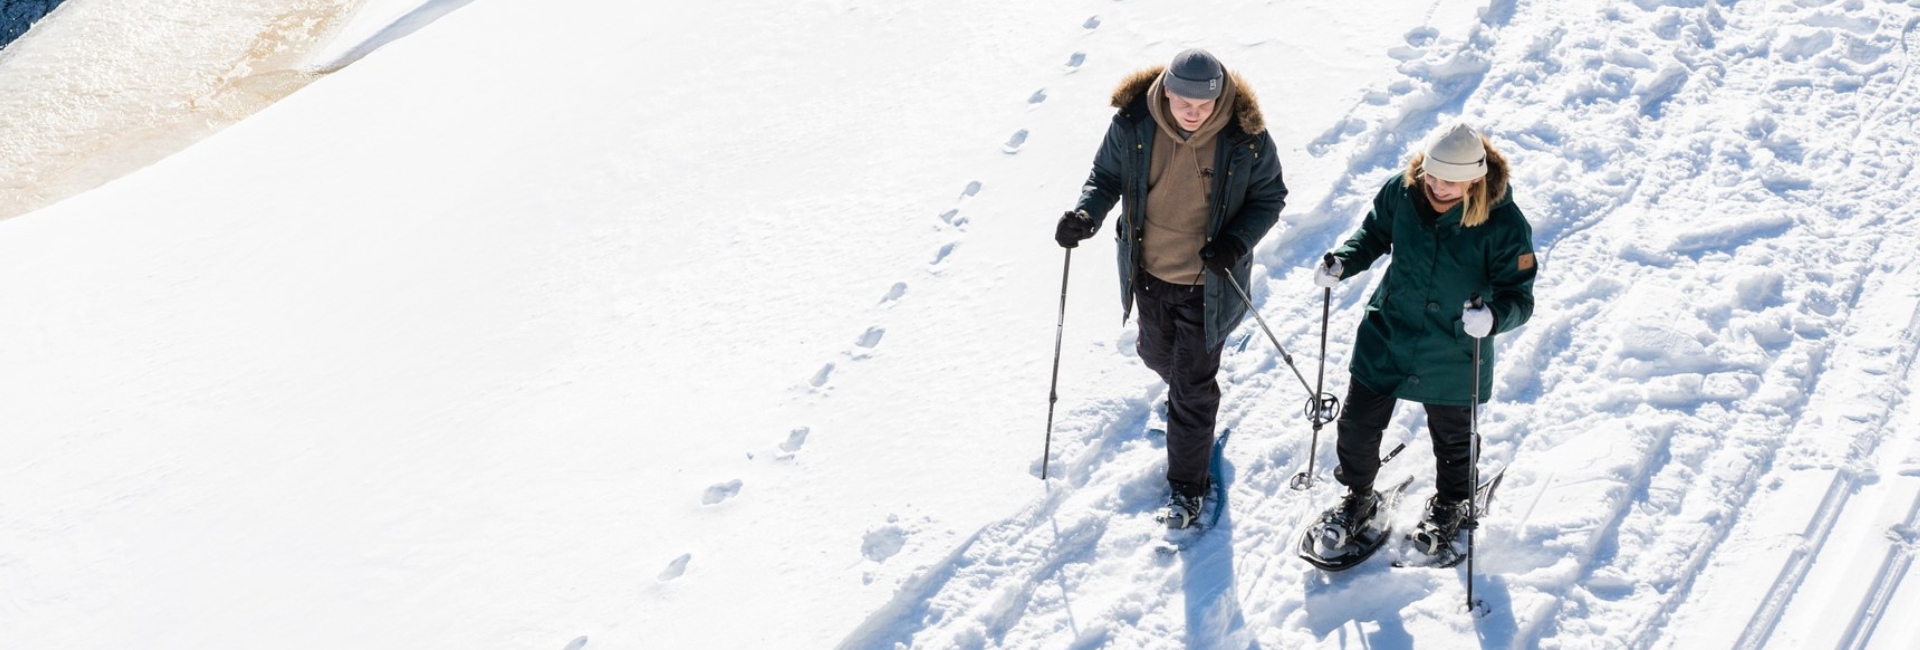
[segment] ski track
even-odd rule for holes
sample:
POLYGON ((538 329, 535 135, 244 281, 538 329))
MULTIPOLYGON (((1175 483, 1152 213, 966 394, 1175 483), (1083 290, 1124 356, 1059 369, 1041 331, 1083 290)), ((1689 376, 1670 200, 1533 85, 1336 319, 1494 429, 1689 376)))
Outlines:
MULTIPOLYGON (((1670 445, 1680 449, 1658 477, 1633 481, 1638 499, 1611 535, 1625 535, 1608 545, 1623 551, 1611 557, 1596 557, 1582 579, 1586 584, 1539 619, 1543 621, 1561 619, 1555 628, 1542 628, 1537 637, 1520 639, 1553 648, 1555 637, 1589 638, 1599 632, 1584 628, 1583 618, 1605 620, 1636 616, 1628 610, 1644 610, 1627 647, 1647 647, 1663 632, 1673 611, 1685 602, 1693 578, 1727 537, 1755 489, 1764 482, 1788 438, 1727 435, 1729 431, 1795 430, 1808 407, 1805 399, 1740 400, 1718 414, 1696 407, 1694 420, 1722 420, 1725 426, 1690 427, 1670 445), (1706 492, 1725 496, 1703 516, 1687 512, 1695 508, 1665 499, 1662 493, 1685 492, 1670 485, 1704 479, 1727 487, 1706 492), (1662 566, 1655 558, 1686 558, 1682 567, 1662 566), (1697 453, 1715 442, 1735 442, 1712 454, 1697 453), (1566 616, 1569 611, 1587 613, 1584 617, 1566 616), (1736 414, 1773 413, 1758 418, 1736 414), (1623 583, 1633 587, 1622 591, 1612 587, 1623 583), (1650 605, 1644 600, 1663 599, 1650 605)), ((1736 258, 1747 250, 1761 247, 1801 251, 1788 268, 1828 268, 1845 265, 1863 266, 1880 247, 1847 246, 1855 238, 1842 236, 1810 237, 1801 231, 1851 230, 1845 220, 1853 212, 1873 213, 1894 206, 1818 206, 1807 196, 1777 190, 1794 184, 1767 183, 1767 189, 1796 204, 1805 204, 1798 223, 1782 227, 1782 221, 1755 220, 1746 232, 1721 226, 1719 235, 1699 236, 1716 229, 1690 229, 1673 238, 1666 250, 1639 246, 1635 255, 1646 262, 1684 265, 1687 257, 1704 270, 1733 248, 1736 258)), ((1785 394, 1809 394, 1824 381, 1833 347, 1819 335, 1771 353, 1761 385, 1748 394, 1762 397, 1770 386, 1783 386, 1785 394), (1773 372, 1785 360, 1792 373, 1773 372)), ((1838 272, 1829 277, 1809 277, 1809 285, 1840 284, 1840 296, 1810 290, 1795 318, 1820 318, 1828 323, 1807 330, 1817 334, 1844 324, 1860 300, 1866 282, 1856 274, 1838 272)), ((1731 25, 1752 16, 1716 16, 1715 8, 1696 10, 1705 25, 1719 20, 1722 26, 1705 34, 1710 38, 1728 42, 1748 38, 1731 25)), ((1663 196, 1712 194, 1697 181, 1682 179, 1674 184, 1645 192, 1653 201, 1663 196)), ((1728 60, 1714 62, 1723 81, 1734 67, 1763 63, 1748 49, 1744 57, 1736 46, 1728 60)), ((1847 492, 1836 484, 1832 505, 1816 513, 1808 530, 1819 528, 1836 513, 1847 492)), ((1789 595, 1805 571, 1788 568, 1775 590, 1789 595)), ((1776 87, 1774 97, 1761 96, 1778 108, 1805 103, 1776 87)), ((1688 98, 1663 100, 1669 118, 1680 117, 1688 98)), ((1795 167, 1766 171, 1777 178, 1798 173, 1819 177, 1819 171, 1795 167)), ((1757 124, 1771 135, 1791 132, 1768 116, 1757 124)), ((1686 143, 1679 135, 1654 132, 1645 140, 1686 143)), ((1797 119, 1796 111, 1769 111, 1770 115, 1797 119)), ((1795 153, 1790 142, 1780 142, 1774 149, 1795 153)), ((1711 96, 1710 89, 1697 86, 1690 92, 1711 96)), ((1751 295, 1735 300, 1755 307, 1751 295)), ((1910 348, 1898 356, 1910 364, 1910 348)), ((1659 183, 1659 175, 1649 173, 1647 182, 1659 183)), ((1652 159, 1672 156, 1650 151, 1652 159)), ((1836 174, 1840 178, 1863 180, 1854 175, 1836 174)), ((1785 284, 1800 285, 1798 278, 1789 278, 1785 284)), ((1814 76, 1821 70, 1795 71, 1814 76)), ((1781 161, 1801 163, 1784 155, 1781 161)), ((1760 303, 1775 301, 1762 295, 1760 303)))
MULTIPOLYGON (((1054 434, 1059 478, 1024 512, 986 527, 909 583, 840 647, 1407 647, 1426 634, 1476 636, 1481 647, 1656 647, 1687 609, 1699 576, 1717 569, 1716 554, 1740 536, 1752 501, 1811 466, 1837 468, 1805 526, 1807 541, 1781 568, 1740 647, 1763 647, 1817 558, 1832 552, 1824 537, 1858 487, 1858 475, 1902 402, 1883 379, 1906 376, 1920 347, 1914 336, 1833 336, 1852 327, 1914 331, 1920 320, 1854 322, 1863 309, 1920 280, 1920 270, 1874 261, 1881 252, 1914 249, 1913 237, 1882 235, 1914 226, 1910 153, 1915 147, 1908 39, 1919 20, 1910 4, 1563 2, 1496 0, 1462 38, 1417 27, 1394 52, 1399 76, 1375 85, 1290 164, 1342 164, 1347 171, 1318 205, 1286 213, 1248 291, 1290 352, 1310 364, 1320 327, 1307 270, 1357 224, 1377 188, 1427 132, 1444 120, 1465 119, 1492 132, 1514 164, 1515 195, 1532 219, 1543 268, 1533 323, 1499 340, 1495 400, 1482 415, 1486 464, 1511 466, 1504 497, 1482 524, 1476 593, 1493 612, 1480 620, 1457 616, 1468 576, 1461 570, 1387 569, 1381 562, 1326 576, 1288 553, 1297 530, 1338 494, 1330 479, 1333 427, 1311 448, 1296 379, 1250 322, 1228 340, 1220 426, 1237 430, 1227 461, 1232 512, 1218 531, 1171 561, 1152 558, 1150 510, 1161 495, 1160 441, 1144 435, 1159 393, 1068 406, 1054 434), (1827 399, 1863 397, 1868 407, 1839 444, 1825 424, 1806 419, 1827 399), (1839 119, 1862 145, 1845 152, 1819 147, 1803 134, 1832 130, 1839 119), (1582 470, 1532 471, 1526 458, 1547 454, 1593 459, 1582 470), (1317 453, 1315 488, 1297 493, 1287 483, 1317 453), (1749 122, 1729 125, 1715 106, 1752 104, 1749 122), (1898 349, 1854 349, 1897 338, 1898 349), (1885 84, 1882 95, 1850 89, 1885 84)), ((1863 647, 1911 563, 1911 543, 1891 542, 1876 579, 1861 585, 1846 647, 1863 647)), ((1327 350, 1328 393, 1344 393, 1346 356, 1374 271, 1337 287, 1327 350)), ((1420 412, 1403 405, 1385 439, 1410 445, 1382 477, 1415 476, 1414 492, 1432 491, 1431 457, 1420 412)), ((1411 524, 1419 498, 1390 515, 1411 524)), ((1089 53, 1076 50, 1064 73, 1074 73, 1089 53)), ((1125 18, 1089 18, 1087 31, 1125 18)))
MULTIPOLYGON (((1873 318, 1859 319, 1862 305, 1909 304, 1891 294, 1920 280, 1904 273, 1894 279, 1879 276, 1884 269, 1873 263, 1882 250, 1910 250, 1912 242, 1898 235, 1911 219, 1911 210, 1902 208, 1901 191, 1875 191, 1868 184, 1882 183, 1873 172, 1899 161, 1841 157, 1842 170, 1819 169, 1818 161, 1801 159, 1787 136, 1768 148, 1788 153, 1781 158, 1806 164, 1806 168, 1785 172, 1815 178, 1831 178, 1843 190, 1790 197, 1805 206, 1805 214, 1829 219, 1809 219, 1816 232, 1838 230, 1844 233, 1810 249, 1815 255, 1806 257, 1808 268, 1858 266, 1859 273, 1838 273, 1844 299, 1825 301, 1813 293, 1802 311, 1830 316, 1831 330, 1849 330, 1841 345, 1811 342, 1802 393, 1811 397, 1786 404, 1792 415, 1784 430, 1790 433, 1758 446, 1731 489, 1723 491, 1722 516, 1709 530, 1709 538, 1693 551, 1686 570, 1680 571, 1667 596, 1640 622, 1631 647, 1650 647, 1658 641, 1676 612, 1686 604, 1696 579, 1714 559, 1714 555, 1737 530, 1757 492, 1777 491, 1788 481, 1805 480, 1797 470, 1812 462, 1838 466, 1818 506, 1808 516, 1802 536, 1806 541, 1793 550, 1734 647, 1762 648, 1803 586, 1814 562, 1827 547, 1828 535, 1858 487, 1858 467, 1874 449, 1899 399, 1882 389, 1885 377, 1903 377, 1913 361, 1916 349, 1911 338, 1899 336, 1916 325, 1911 314, 1876 328, 1873 318), (1808 422, 1804 414, 1829 412, 1830 402, 1852 400, 1863 393, 1876 398, 1861 406, 1872 411, 1847 418, 1861 425, 1853 436, 1836 436, 1831 423, 1808 422), (1823 205, 1813 199, 1819 196, 1876 196, 1868 205, 1823 205), (1843 441, 1820 460, 1805 459, 1801 448, 1838 438, 1843 441), (1876 346, 1873 341, 1905 340, 1897 349, 1851 349, 1876 346), (1894 233, 1900 241, 1890 245, 1878 232, 1894 233), (1873 360, 1891 361, 1891 367, 1878 367, 1873 360), (1857 167, 1869 169, 1866 174, 1847 172, 1857 167), (1849 242, 1871 242, 1863 246, 1847 246, 1849 242)), ((1869 108, 1852 116, 1856 136, 1869 128, 1881 133, 1913 131, 1908 116, 1881 114, 1889 98, 1907 96, 1906 70, 1911 67, 1903 47, 1897 54, 1903 61, 1897 82, 1869 108)), ((1764 95, 1777 106, 1808 105, 1801 85, 1777 84, 1764 95)), ((1820 128, 1805 111, 1780 111, 1771 113, 1802 129, 1820 128)), ((1814 58, 1810 70, 1794 71, 1812 78, 1845 69, 1843 65, 1814 58)), ((1648 521, 1645 528, 1673 530, 1677 512, 1648 521)), ((1750 561, 1726 560, 1730 571, 1751 572, 1755 568, 1750 561)), ((1865 98, 1842 97, 1829 104, 1859 108, 1865 98)), ((1794 17, 1809 25, 1820 22, 1818 9, 1794 17)), ((1724 63, 1729 66, 1760 64, 1751 58, 1724 63)), ((1848 82, 1841 74, 1829 74, 1835 86, 1848 82)), ((1765 137, 1791 132, 1787 123, 1765 137)), ((1772 236, 1791 241, 1790 228, 1772 236)), ((1910 19, 1901 29, 1901 41, 1913 23, 1910 19)), ((1649 555, 1675 543, 1662 541, 1649 555)), ((1880 26, 1898 23, 1881 19, 1880 26)))
MULTIPOLYGON (((1865 648, 1879 622, 1887 613, 1895 594, 1911 565, 1914 553, 1910 540, 1900 540, 1891 544, 1872 582, 1866 590, 1866 597, 1860 609, 1849 622, 1841 643, 1838 647, 1850 650, 1865 648)), ((1902 525, 1906 531, 1913 531, 1920 523, 1920 496, 1916 496, 1902 525)))

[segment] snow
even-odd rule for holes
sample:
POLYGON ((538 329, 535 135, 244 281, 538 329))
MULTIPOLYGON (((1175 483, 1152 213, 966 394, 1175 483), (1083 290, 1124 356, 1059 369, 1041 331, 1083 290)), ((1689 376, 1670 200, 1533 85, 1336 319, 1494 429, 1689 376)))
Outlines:
MULTIPOLYGON (((404 0, 231 3, 70 0, 0 56, 0 209, 0 302, 0 420, 8 424, 0 481, 0 647, 713 647, 1908 648, 1920 643, 1912 562, 1920 520, 1920 413, 1908 398, 1920 344, 1915 46, 1920 1, 1601 2, 1597 0, 1383 3, 1358 13, 1332 0, 918 4, 757 0, 698 7, 658 3, 404 0), (1354 229, 1376 189, 1434 126, 1456 118, 1483 126, 1507 152, 1543 265, 1533 322, 1500 338, 1494 400, 1482 413, 1485 467, 1509 470, 1478 538, 1476 569, 1391 569, 1384 560, 1328 576, 1292 556, 1298 529, 1335 499, 1331 426, 1311 450, 1299 383, 1250 318, 1230 338, 1223 363, 1226 508, 1218 527, 1178 556, 1156 552, 1165 443, 1147 432, 1164 389, 1133 355, 1133 325, 1120 323, 1107 237, 1078 248, 1070 268, 1048 482, 1040 477, 1063 261, 1049 229, 1083 182, 1119 78, 1193 45, 1209 48, 1253 84, 1284 157, 1292 200, 1257 256, 1251 294, 1289 353, 1312 375, 1321 331, 1311 263, 1354 229), (1316 488, 1287 488, 1317 450, 1316 488), (1488 612, 1461 614, 1468 579, 1488 612)), ((1410 525, 1433 484, 1423 414, 1405 404, 1385 437, 1410 444, 1382 478, 1415 477, 1395 520, 1410 525)), ((1327 379, 1341 393, 1352 335, 1378 269, 1333 290, 1327 379)))
POLYGON ((69 0, 0 53, 0 114, 7 114, 10 128, 0 132, 0 218, 12 217, 59 201, 163 158, 220 129, 250 115, 311 82, 315 75, 303 69, 305 56, 327 38, 359 0, 259 0, 239 4, 209 0, 69 0))

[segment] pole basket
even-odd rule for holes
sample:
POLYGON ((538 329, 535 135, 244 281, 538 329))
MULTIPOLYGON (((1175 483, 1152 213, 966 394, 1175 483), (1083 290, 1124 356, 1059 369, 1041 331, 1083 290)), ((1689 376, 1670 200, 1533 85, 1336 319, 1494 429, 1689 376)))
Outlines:
POLYGON ((1313 438, 1309 450, 1309 461, 1307 469, 1294 475, 1290 481, 1290 488, 1296 491, 1310 490, 1313 486, 1314 460, 1313 454, 1317 452, 1318 445, 1317 441, 1319 432, 1324 425, 1337 419, 1341 412, 1341 404, 1339 399, 1327 393, 1321 393, 1314 397, 1310 397, 1305 406, 1304 413, 1313 424, 1313 438))
POLYGON ((1342 411, 1341 403, 1339 399, 1327 393, 1321 393, 1317 396, 1308 399, 1304 409, 1304 414, 1314 425, 1316 429, 1323 425, 1337 420, 1342 411))

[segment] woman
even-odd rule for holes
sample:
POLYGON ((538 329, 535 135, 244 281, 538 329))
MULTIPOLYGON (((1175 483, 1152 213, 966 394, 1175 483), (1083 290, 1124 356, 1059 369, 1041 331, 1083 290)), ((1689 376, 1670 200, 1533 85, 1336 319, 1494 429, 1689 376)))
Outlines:
MULTIPOLYGON (((1340 504, 1321 517, 1321 541, 1330 547, 1347 546, 1355 536, 1365 537, 1382 499, 1375 488, 1382 434, 1399 399, 1424 403, 1436 458, 1437 489, 1415 538, 1430 555, 1452 541, 1469 513, 1472 397, 1485 401, 1491 392, 1492 345, 1482 345, 1482 337, 1513 330, 1528 321, 1533 309, 1532 286, 1537 272, 1529 223, 1510 197, 1508 163, 1488 139, 1464 123, 1439 129, 1403 172, 1384 184, 1360 228, 1315 271, 1315 284, 1327 288, 1370 267, 1389 252, 1394 259, 1371 299, 1356 338, 1345 410, 1338 422, 1338 482, 1350 488, 1340 504), (1474 392, 1474 347, 1482 346, 1478 391, 1474 392)), ((1385 539, 1366 539, 1374 547, 1385 539)))

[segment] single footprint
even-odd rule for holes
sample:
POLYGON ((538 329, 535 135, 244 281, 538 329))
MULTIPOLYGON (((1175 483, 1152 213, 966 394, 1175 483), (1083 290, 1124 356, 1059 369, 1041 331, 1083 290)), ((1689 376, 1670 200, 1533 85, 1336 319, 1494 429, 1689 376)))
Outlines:
POLYGON ((1013 134, 1008 140, 1003 147, 1003 152, 1009 154, 1013 154, 1018 152, 1028 137, 1029 131, 1025 129, 1020 129, 1013 134))
POLYGON ((569 643, 563 650, 583 650, 588 641, 588 637, 582 636, 569 643))
POLYGON ((1440 34, 1438 29, 1429 26, 1415 27, 1404 35, 1404 39, 1408 45, 1416 47, 1425 47, 1432 44, 1438 40, 1440 34))
POLYGON ((948 243, 940 249, 930 264, 937 265, 943 262, 953 252, 957 245, 956 243, 948 243))
POLYGON ((780 449, 787 452, 797 452, 804 444, 810 432, 810 427, 801 427, 791 430, 786 441, 779 445, 780 449))
POLYGON ((939 216, 942 221, 950 224, 954 223, 954 219, 958 216, 959 212, 958 208, 950 209, 944 212, 939 216))
POLYGON ((977 180, 970 181, 962 193, 960 198, 964 198, 971 197, 977 194, 983 187, 981 182, 977 180))
POLYGON ((1029 97, 1028 102, 1030 104, 1039 104, 1044 102, 1047 98, 1046 90, 1043 88, 1038 90, 1037 90, 1029 97))
POLYGON ((1095 15, 1088 18, 1083 24, 1083 28, 1089 30, 1097 29, 1101 23, 1099 16, 1095 15))
POLYGON ((743 481, 736 479, 724 483, 714 484, 706 489, 702 499, 703 505, 714 505, 722 502, 737 495, 743 486, 743 481))
POLYGON ((873 348, 877 346, 881 340, 885 332, 884 328, 877 326, 872 326, 860 338, 856 344, 864 348, 873 348))
POLYGON ((1075 52, 1070 57, 1067 63, 1068 73, 1072 73, 1082 66, 1086 58, 1086 53, 1082 52, 1075 52))
POLYGON ((882 300, 882 304, 896 301, 903 297, 909 287, 906 282, 896 282, 889 290, 882 300))
POLYGON ((811 378, 809 382, 813 387, 818 388, 824 386, 827 382, 835 369, 834 363, 827 363, 811 378))
POLYGON ((691 557, 690 553, 684 554, 670 562, 666 569, 661 572, 658 577, 658 581, 663 582, 671 581, 680 577, 684 574, 691 557))
POLYGON ((862 553, 867 559, 877 563, 882 563, 898 553, 903 549, 906 538, 906 532, 896 525, 889 525, 883 528, 867 532, 863 538, 862 553))

